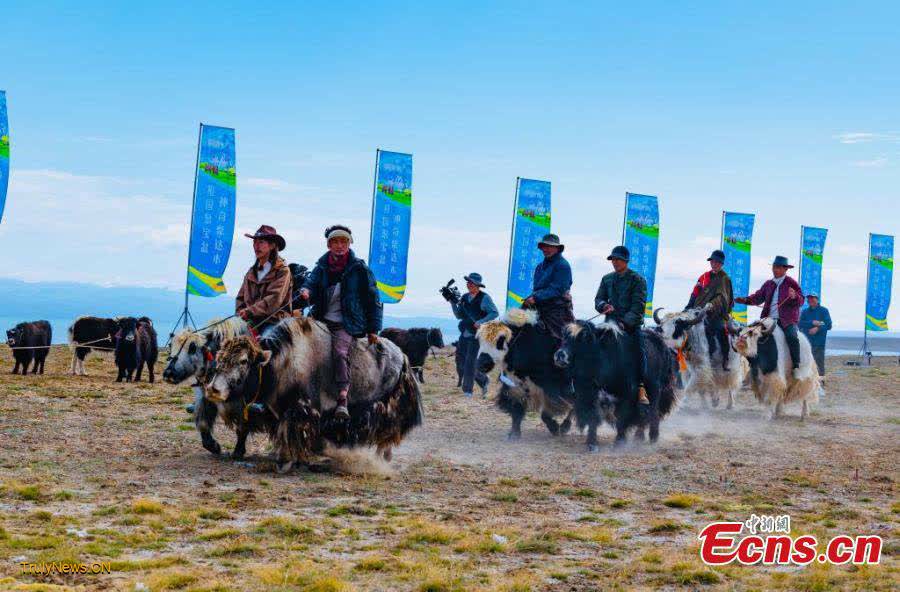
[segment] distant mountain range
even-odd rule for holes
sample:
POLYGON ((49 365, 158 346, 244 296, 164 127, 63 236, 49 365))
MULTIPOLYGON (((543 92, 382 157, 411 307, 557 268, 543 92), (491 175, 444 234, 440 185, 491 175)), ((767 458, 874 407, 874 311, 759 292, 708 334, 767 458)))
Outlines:
MULTIPOLYGON (((154 320, 161 338, 166 337, 180 314, 184 304, 184 293, 157 288, 123 287, 109 287, 73 282, 29 282, 0 278, 0 329, 5 330, 18 322, 42 319, 49 320, 53 326, 55 343, 65 343, 67 326, 77 317, 87 315, 107 317, 122 316, 147 316, 154 320)), ((445 317, 434 316, 396 317, 386 313, 384 325, 403 328, 416 327, 440 327, 449 343, 458 336, 457 321, 450 316, 449 308, 445 317)), ((206 298, 192 296, 190 300, 191 315, 198 324, 203 324, 211 318, 228 316, 233 313, 234 299, 229 296, 206 298)), ((388 305, 385 312, 390 312, 388 305)))

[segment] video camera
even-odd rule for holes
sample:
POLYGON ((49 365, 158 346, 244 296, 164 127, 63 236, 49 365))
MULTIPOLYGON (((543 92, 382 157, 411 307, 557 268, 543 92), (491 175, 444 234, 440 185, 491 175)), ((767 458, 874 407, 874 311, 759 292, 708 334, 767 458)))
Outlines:
POLYGON ((455 279, 450 279, 447 284, 440 289, 440 293, 444 299, 452 304, 458 304, 462 298, 458 287, 453 286, 455 279))

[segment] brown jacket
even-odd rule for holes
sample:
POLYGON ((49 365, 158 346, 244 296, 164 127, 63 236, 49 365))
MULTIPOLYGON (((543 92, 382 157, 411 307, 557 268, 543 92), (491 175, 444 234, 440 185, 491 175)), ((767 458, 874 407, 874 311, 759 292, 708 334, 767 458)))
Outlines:
POLYGON ((266 325, 273 324, 284 318, 291 316, 291 273, 283 259, 278 258, 261 282, 257 280, 257 274, 256 263, 251 267, 246 274, 236 300, 235 313, 246 309, 249 315, 248 322, 255 325, 265 320, 266 325), (270 319, 264 320, 271 315, 270 319))

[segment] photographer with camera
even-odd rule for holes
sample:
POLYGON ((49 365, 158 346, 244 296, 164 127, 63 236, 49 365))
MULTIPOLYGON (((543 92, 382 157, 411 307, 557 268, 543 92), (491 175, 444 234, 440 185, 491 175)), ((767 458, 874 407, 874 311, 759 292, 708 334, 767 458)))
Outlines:
POLYGON ((476 368, 479 345, 475 335, 480 325, 495 319, 500 315, 490 296, 483 289, 482 276, 478 273, 471 273, 463 278, 466 280, 467 293, 460 296, 458 289, 452 287, 453 279, 441 290, 441 294, 451 305, 454 315, 460 320, 458 326, 461 334, 457 346, 462 358, 462 389, 466 397, 471 397, 475 381, 481 387, 483 396, 487 396, 488 377, 476 368))

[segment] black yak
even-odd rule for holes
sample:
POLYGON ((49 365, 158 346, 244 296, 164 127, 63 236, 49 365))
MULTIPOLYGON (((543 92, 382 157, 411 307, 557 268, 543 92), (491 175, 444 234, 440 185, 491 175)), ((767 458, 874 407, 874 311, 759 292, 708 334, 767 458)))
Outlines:
POLYGON ((428 353, 432 347, 444 348, 443 334, 439 328, 412 328, 408 329, 392 328, 387 328, 381 331, 380 336, 394 342, 408 358, 413 369, 420 383, 424 383, 424 366, 428 353))
POLYGON ((15 364, 12 373, 16 374, 21 365, 23 375, 27 373, 29 364, 34 361, 32 374, 43 374, 45 361, 49 351, 52 340, 52 329, 48 321, 44 320, 19 323, 12 329, 7 331, 7 344, 12 348, 15 364))
POLYGON ((638 370, 634 352, 634 337, 626 333, 614 322, 606 322, 596 326, 586 321, 579 321, 567 325, 563 344, 555 355, 556 364, 571 371, 576 393, 575 413, 579 425, 588 427, 587 446, 590 451, 597 450, 597 428, 602 419, 615 420, 616 446, 625 442, 627 428, 638 427, 637 436, 643 438, 643 427, 648 423, 650 440, 654 442, 658 439, 660 419, 670 412, 676 402, 674 386, 676 362, 674 356, 660 335, 651 329, 643 329, 647 372, 643 381, 651 404, 642 410, 637 402, 638 370))
POLYGON ((118 330, 118 325, 116 319, 85 316, 75 320, 68 330, 69 344, 74 349, 71 368, 71 374, 85 376, 84 359, 93 348, 111 351, 115 349, 115 336, 118 330))

